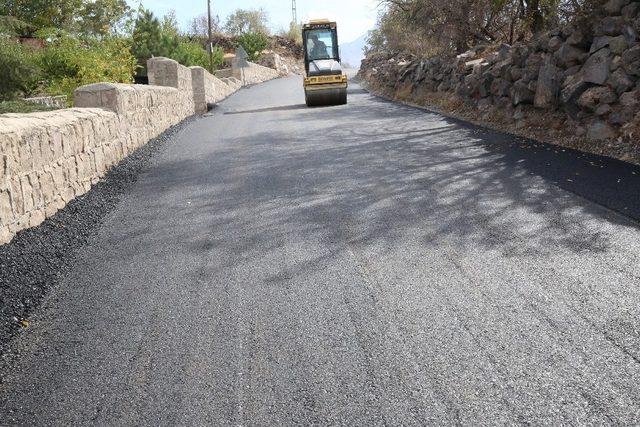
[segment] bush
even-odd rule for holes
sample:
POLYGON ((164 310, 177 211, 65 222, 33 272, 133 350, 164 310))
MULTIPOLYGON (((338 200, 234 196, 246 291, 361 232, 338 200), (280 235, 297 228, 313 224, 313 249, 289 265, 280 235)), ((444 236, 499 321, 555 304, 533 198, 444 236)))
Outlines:
MULTIPOLYGON (((199 43, 191 41, 181 41, 174 52, 169 55, 169 57, 186 66, 200 66, 208 70, 210 67, 210 61, 208 52, 199 43)), ((224 52, 220 47, 215 46, 213 51, 214 69, 218 69, 222 67, 224 52)))
POLYGON ((262 33, 255 32, 253 33, 248 33, 240 35, 237 39, 237 45, 242 46, 249 56, 249 61, 256 61, 259 57, 262 51, 266 49, 269 45, 269 39, 262 33))
POLYGON ((301 26, 297 24, 292 22, 290 25, 288 32, 286 32, 285 37, 286 37, 292 40, 296 43, 298 44, 302 44, 302 33, 301 26))
MULTIPOLYGON (((141 9, 136 20, 134 30, 132 34, 132 51, 137 60, 139 77, 147 74, 146 63, 149 58, 161 56, 173 59, 185 66, 201 66, 209 70, 209 55, 201 43, 180 35, 174 15, 170 14, 164 17, 162 22, 150 11, 141 9)), ((223 62, 223 51, 216 48, 214 52, 214 68, 219 68, 223 62)))
POLYGON ((40 111, 49 111, 53 110, 58 109, 58 107, 48 106, 40 104, 25 101, 21 100, 16 100, 12 101, 0 101, 0 114, 11 113, 28 113, 40 111))
POLYGON ((9 40, 5 38, 0 38, 0 80, 0 100, 8 100, 13 99, 21 95, 30 93, 37 88, 39 79, 41 74, 35 59, 34 51, 31 48, 23 46, 17 42, 9 40))
MULTIPOLYGON (((217 70, 223 68, 224 62, 224 50, 219 46, 213 46, 213 66, 214 70, 217 70)), ((208 70, 209 70, 209 54, 205 51, 207 59, 206 66, 202 66, 208 70)))
POLYGON ((131 83, 136 69, 136 60, 131 53, 128 40, 118 38, 107 38, 100 41, 94 40, 83 41, 73 38, 67 37, 59 40, 41 52, 40 62, 43 73, 47 79, 47 93, 55 95, 61 94, 67 96, 71 103, 73 92, 78 86, 99 82, 131 83))

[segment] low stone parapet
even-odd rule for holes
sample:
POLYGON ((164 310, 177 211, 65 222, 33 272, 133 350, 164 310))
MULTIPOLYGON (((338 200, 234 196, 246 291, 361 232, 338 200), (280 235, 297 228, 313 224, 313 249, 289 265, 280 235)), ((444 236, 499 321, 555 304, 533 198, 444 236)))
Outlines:
POLYGON ((85 193, 113 165, 129 152, 128 128, 122 117, 113 112, 102 109, 89 108, 73 109, 25 114, 9 114, 0 116, 0 151, 2 155, 0 182, 0 243, 6 243, 20 230, 38 225, 47 217, 52 215, 74 198, 85 193))
POLYGON ((238 87, 234 85, 233 86, 211 74, 203 68, 198 66, 190 67, 192 75, 192 83, 196 113, 203 113, 207 111, 209 105, 219 102, 227 97, 236 91, 238 87))
MULTIPOLYGON (((99 83, 82 86, 74 92, 74 108, 38 113, 0 115, 0 244, 8 243, 19 230, 39 225, 45 218, 54 214, 74 198, 85 193, 113 166, 132 152, 169 128, 195 113, 206 112, 209 104, 219 102, 239 89, 244 83, 230 75, 223 79, 217 78, 201 67, 185 67, 168 58, 153 58, 148 61, 149 85, 138 85, 99 83)), ((246 83, 255 83, 277 77, 265 67, 249 64, 246 83)))

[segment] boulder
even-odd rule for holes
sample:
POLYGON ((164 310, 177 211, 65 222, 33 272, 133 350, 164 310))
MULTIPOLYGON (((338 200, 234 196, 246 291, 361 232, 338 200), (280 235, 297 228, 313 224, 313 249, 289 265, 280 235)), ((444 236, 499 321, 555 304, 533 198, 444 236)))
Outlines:
POLYGON ((589 126, 587 130, 587 138, 592 141, 602 141, 609 140, 615 138, 616 134, 615 130, 606 122, 599 119, 595 119, 589 126))
POLYGON ((583 47, 587 46, 589 41, 588 37, 580 30, 576 30, 571 33, 571 35, 567 38, 566 42, 571 45, 583 47))
POLYGON ((525 66, 528 68, 538 68, 543 64, 544 60, 543 56, 539 53, 535 53, 528 56, 525 61, 525 66))
POLYGON ((596 51, 608 46, 611 38, 610 36, 598 36, 600 37, 595 37, 591 45, 590 50, 589 52, 592 53, 596 52, 596 51))
POLYGON ((626 20, 629 21, 633 19, 633 18, 637 16, 640 10, 640 2, 635 1, 622 8, 621 13, 622 17, 626 20))
POLYGON ((491 109, 492 107, 491 100, 488 98, 483 98, 479 100, 477 104, 477 108, 482 111, 487 111, 491 109))
POLYGON ((640 107, 640 88, 635 90, 626 92, 620 95, 620 99, 619 101, 621 106, 628 108, 635 108, 640 107))
POLYGON ((624 25, 623 28, 621 35, 623 36, 629 45, 633 44, 637 41, 638 37, 638 31, 640 31, 640 29, 634 29, 632 25, 624 25))
POLYGON ((629 77, 624 70, 618 69, 612 73, 606 83, 611 86, 618 94, 625 92, 632 87, 634 83, 629 77))
POLYGON ((484 62, 484 60, 483 58, 479 58, 479 59, 468 61, 464 63, 464 69, 465 71, 469 71, 473 70, 474 66, 475 66, 484 62))
POLYGON ((493 77, 489 75, 486 75, 481 77, 479 82, 478 89, 478 93, 481 98, 483 98, 487 97, 491 95, 491 85, 493 78, 493 77))
POLYGON ((596 87, 592 87, 584 91, 577 100, 577 104, 581 107, 594 112, 600 104, 611 104, 617 100, 617 95, 608 86, 598 86, 596 87))
POLYGON ((618 15, 620 14, 623 7, 629 4, 630 0, 609 0, 609 1, 605 3, 603 7, 606 12, 610 15, 618 15))
POLYGON ((567 67, 574 65, 577 63, 582 63, 588 54, 582 49, 565 42, 554 54, 555 57, 558 61, 558 63, 567 67))
POLYGON ((437 90, 439 92, 445 92, 450 90, 451 88, 450 82, 446 81, 443 81, 438 85, 437 90))
POLYGON ((561 82, 561 70, 553 64, 550 58, 547 58, 545 65, 541 68, 538 76, 534 99, 534 105, 539 108, 546 108, 555 107, 556 104, 561 82))
POLYGON ((522 104, 529 104, 533 103, 535 95, 533 91, 530 90, 526 83, 525 84, 522 80, 515 82, 510 91, 512 103, 515 106, 522 104))
POLYGON ((509 68, 509 76, 508 80, 513 81, 511 82, 516 81, 521 79, 523 75, 523 69, 519 67, 514 67, 509 68))
POLYGON ((483 74, 489 67, 489 63, 485 61, 483 61, 479 63, 474 65, 472 73, 475 75, 479 76, 483 74))
POLYGON ((585 63, 582 69, 583 77, 584 81, 597 84, 603 84, 607 79, 609 75, 609 69, 611 58, 609 48, 604 48, 597 51, 590 56, 585 63))
POLYGON ((581 65, 575 65, 575 66, 568 68, 563 73, 565 77, 566 77, 577 74, 581 69, 582 68, 581 65))
POLYGON ((499 78, 495 78, 491 83, 490 90, 493 95, 497 97, 501 97, 508 96, 510 91, 511 84, 506 80, 499 78))
POLYGON ((612 53, 616 55, 623 53, 628 46, 627 40, 626 40, 625 36, 621 35, 620 36, 614 37, 610 37, 609 42, 608 44, 612 53))
POLYGON ((621 56, 621 60, 622 66, 627 73, 628 74, 633 76, 640 77, 640 45, 638 45, 626 50, 621 56))
POLYGON ((498 59, 499 61, 504 60, 508 58, 511 51, 511 46, 507 44, 503 43, 504 44, 501 44, 497 51, 498 55, 498 59))
POLYGON ((522 80, 527 83, 533 81, 534 81, 538 78, 539 72, 540 67, 535 67, 537 68, 525 68, 523 71, 521 79, 522 80))
POLYGON ((510 59, 506 59, 497 63, 491 68, 490 73, 491 75, 495 77, 499 77, 503 78, 507 77, 508 73, 509 70, 512 65, 512 61, 510 59))
POLYGON ((615 125, 623 125, 627 123, 633 119, 635 113, 634 109, 622 107, 623 106, 613 106, 611 112, 608 117, 608 122, 615 125))
POLYGON ((603 116, 609 114, 612 110, 611 106, 608 104, 603 104, 599 106, 596 108, 595 113, 597 116, 603 116))
POLYGON ((567 77, 563 83, 561 91, 560 99, 565 105, 570 107, 582 94, 585 90, 594 85, 584 81, 580 72, 571 76, 567 77))
POLYGON ((616 36, 621 34, 624 23, 624 19, 620 16, 609 16, 598 20, 594 26, 594 36, 600 36, 605 35, 616 36))
POLYGON ((614 71, 619 69, 620 68, 622 63, 622 59, 620 55, 615 55, 617 56, 614 56, 610 64, 610 71, 614 71))
POLYGON ((548 45, 549 51, 554 52, 558 50, 561 46, 563 44, 563 40, 562 38, 558 36, 554 36, 549 40, 548 45))

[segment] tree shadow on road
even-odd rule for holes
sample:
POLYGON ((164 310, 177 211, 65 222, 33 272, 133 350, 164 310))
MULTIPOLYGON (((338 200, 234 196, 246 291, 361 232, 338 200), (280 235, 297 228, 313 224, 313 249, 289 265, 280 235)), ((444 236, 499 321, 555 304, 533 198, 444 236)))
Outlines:
MULTIPOLYGON (((211 175, 194 177, 186 163, 178 162, 162 166, 169 176, 183 177, 163 184, 189 192, 191 182, 224 180, 225 191, 214 190, 200 197, 191 213, 203 218, 203 233, 245 219, 231 213, 250 208, 253 217, 261 219, 260 227, 252 229, 252 237, 242 242, 230 242, 242 256, 257 242, 273 241, 284 225, 318 238, 364 245, 376 242, 391 245, 406 237, 406 233, 418 234, 426 246, 453 239, 461 246, 477 246, 499 251, 507 256, 568 251, 576 253, 605 251, 611 244, 608 224, 634 228, 636 224, 622 216, 570 193, 594 200, 631 215, 640 214, 640 207, 634 198, 638 193, 638 168, 625 163, 525 140, 419 110, 383 101, 370 102, 368 94, 353 98, 349 106, 312 110, 294 108, 291 116, 264 118, 267 130, 284 122, 303 123, 304 135, 274 133, 269 130, 243 138, 230 138, 205 161, 211 163, 211 175), (208 223, 205 217, 215 210, 229 212, 226 222, 208 223), (612 182, 621 186, 615 193, 611 188, 612 182)), ((255 111, 274 111, 290 108, 284 105, 255 111)))

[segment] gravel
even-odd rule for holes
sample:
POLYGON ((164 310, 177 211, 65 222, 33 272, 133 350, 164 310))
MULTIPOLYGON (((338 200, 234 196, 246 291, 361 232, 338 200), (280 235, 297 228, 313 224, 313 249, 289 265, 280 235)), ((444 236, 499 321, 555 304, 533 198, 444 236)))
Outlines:
POLYGON ((76 251, 93 235, 105 216, 114 208, 122 196, 149 164, 151 157, 164 147, 179 132, 197 118, 193 116, 167 130, 137 150, 110 170, 103 179, 88 192, 72 201, 64 208, 38 226, 19 232, 10 243, 0 246, 0 355, 4 355, 11 339, 27 326, 29 317, 51 290, 55 288, 68 269, 73 265, 76 251))

